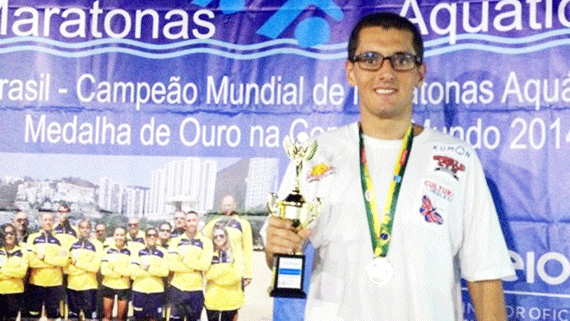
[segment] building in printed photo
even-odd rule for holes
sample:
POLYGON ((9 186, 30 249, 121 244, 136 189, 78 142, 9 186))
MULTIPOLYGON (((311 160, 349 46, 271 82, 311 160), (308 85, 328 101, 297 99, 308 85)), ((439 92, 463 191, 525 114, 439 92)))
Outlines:
POLYGON ((255 209, 266 208, 268 194, 272 192, 277 192, 278 186, 278 158, 250 158, 248 172, 246 179, 246 184, 247 186, 244 206, 247 211, 255 209))
POLYGON ((147 217, 150 219, 164 219, 177 209, 187 210, 194 210, 201 213, 210 210, 214 204, 214 191, 216 184, 217 161, 204 159, 197 158, 187 158, 182 160, 169 162, 163 168, 155 170, 152 174, 152 179, 146 206, 147 217))
POLYGON ((238 211, 250 211, 260 209, 264 209, 266 205, 268 193, 277 191, 278 185, 278 158, 251 158, 244 159, 218 172, 217 178, 218 186, 216 187, 215 202, 216 207, 213 211, 219 211, 219 205, 222 198, 226 195, 233 195, 236 200, 238 207, 238 211))
POLYGON ((98 205, 99 209, 104 211, 121 214, 128 216, 142 216, 145 214, 144 207, 148 192, 148 188, 135 186, 126 186, 106 177, 102 177, 99 182, 98 197, 98 205))

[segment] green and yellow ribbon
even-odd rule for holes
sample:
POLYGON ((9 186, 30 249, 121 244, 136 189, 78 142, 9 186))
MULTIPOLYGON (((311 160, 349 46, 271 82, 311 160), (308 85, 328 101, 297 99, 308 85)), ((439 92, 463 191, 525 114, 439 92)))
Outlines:
POLYGON ((394 168, 393 177, 391 181, 381 223, 375 201, 375 195, 373 191, 372 182, 367 165, 362 128, 359 124, 360 165, 361 180, 364 199, 371 237, 372 245, 375 257, 386 257, 391 239, 391 235, 399 192, 411 150, 413 141, 413 126, 411 125, 407 130, 404 137, 397 162, 394 168))

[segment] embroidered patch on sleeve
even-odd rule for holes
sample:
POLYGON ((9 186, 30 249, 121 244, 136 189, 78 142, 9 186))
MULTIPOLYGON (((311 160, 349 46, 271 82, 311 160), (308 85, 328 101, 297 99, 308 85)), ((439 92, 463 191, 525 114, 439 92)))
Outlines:
POLYGON ((437 196, 447 201, 451 202, 453 199, 453 193, 450 189, 435 182, 430 180, 426 180, 424 183, 425 185, 428 189, 428 191, 437 196))
POLYGON ((307 177, 307 182, 317 181, 329 175, 334 174, 336 170, 334 166, 325 164, 326 163, 319 163, 312 168, 311 171, 308 172, 307 177))
POLYGON ((422 198, 422 205, 420 209, 420 214, 422 214, 427 222, 439 224, 439 225, 443 224, 443 219, 441 215, 437 212, 430 199, 425 195, 422 198))
POLYGON ((434 155, 432 159, 436 162, 435 171, 439 171, 450 174, 451 176, 457 180, 459 180, 459 173, 465 172, 466 166, 455 159, 448 156, 438 155, 434 155))

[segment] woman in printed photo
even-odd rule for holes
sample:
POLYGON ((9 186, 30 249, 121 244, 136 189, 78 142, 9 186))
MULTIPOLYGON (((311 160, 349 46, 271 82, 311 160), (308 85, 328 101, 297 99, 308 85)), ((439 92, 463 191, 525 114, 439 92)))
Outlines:
POLYGON ((5 223, 0 229, 0 320, 15 320, 23 304, 24 281, 29 263, 29 259, 27 251, 18 246, 17 241, 17 232, 14 226, 5 223))
POLYGON ((102 285, 102 290, 104 315, 103 320, 108 321, 112 318, 113 307, 116 301, 117 307, 117 320, 122 321, 126 319, 128 303, 131 295, 130 288, 131 288, 130 271, 131 252, 126 243, 126 229, 123 227, 116 227, 113 236, 114 241, 109 247, 105 249, 101 267, 101 272, 103 276, 102 285))
POLYGON ((205 290, 205 306, 207 311, 208 321, 232 321, 237 315, 238 309, 242 307, 244 303, 244 293, 242 285, 242 280, 244 273, 244 266, 243 255, 239 248, 235 249, 231 248, 228 238, 228 234, 225 228, 219 227, 214 227, 212 234, 214 246, 214 253, 211 266, 206 275, 207 284, 205 290))
POLYGON ((158 245, 158 231, 154 228, 150 228, 146 230, 145 237, 146 247, 133 254, 131 264, 131 277, 133 281, 132 289, 133 293, 133 316, 136 321, 143 320, 160 321, 163 307, 165 289, 163 279, 169 274, 167 253, 165 249, 158 245))

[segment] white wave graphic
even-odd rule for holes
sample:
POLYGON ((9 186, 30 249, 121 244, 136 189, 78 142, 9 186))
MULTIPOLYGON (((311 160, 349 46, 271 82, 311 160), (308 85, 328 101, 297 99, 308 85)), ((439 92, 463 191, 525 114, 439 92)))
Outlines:
POLYGON ((500 46, 494 46, 476 43, 472 44, 463 44, 428 50, 425 53, 425 57, 433 57, 460 51, 479 51, 486 52, 509 55, 516 55, 532 53, 563 46, 570 46, 570 39, 562 39, 558 40, 554 40, 546 43, 531 46, 515 48, 511 48, 500 46))
POLYGON ((0 49, 0 54, 4 54, 18 52, 37 52, 44 53, 59 57, 70 58, 78 58, 114 53, 126 54, 151 59, 159 60, 177 58, 183 56, 195 54, 208 54, 238 60, 251 60, 278 55, 293 55, 322 60, 329 60, 346 59, 346 52, 328 54, 316 53, 294 48, 276 49, 272 49, 261 52, 245 54, 239 53, 233 53, 211 48, 195 48, 166 53, 155 53, 120 47, 92 49, 76 52, 62 51, 46 47, 31 45, 20 46, 0 49))
MULTIPOLYGON (((278 55, 292 55, 321 60, 333 60, 346 59, 346 53, 347 43, 327 44, 317 46, 310 48, 300 48, 296 39, 277 39, 255 44, 234 44, 212 39, 191 39, 168 44, 152 44, 130 39, 124 39, 104 38, 72 43, 41 37, 14 37, 0 40, 0 54, 20 52, 38 52, 60 57, 75 58, 108 54, 125 54, 150 59, 158 60, 169 59, 196 54, 208 54, 238 60, 253 60, 278 55)), ((525 54, 570 45, 570 38, 552 39, 558 37, 570 35, 570 29, 560 29, 534 35, 517 38, 511 38, 482 34, 471 34, 467 33, 456 35, 457 43, 450 46, 448 37, 425 41, 425 57, 432 57, 467 50, 513 55, 525 54), (525 45, 521 47, 508 47, 508 45, 521 45, 525 45)))

